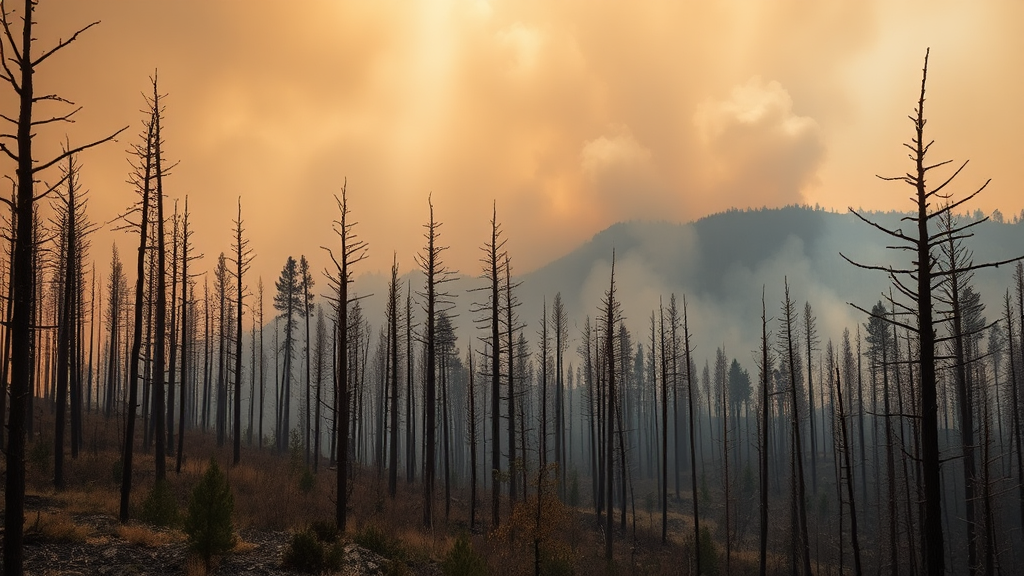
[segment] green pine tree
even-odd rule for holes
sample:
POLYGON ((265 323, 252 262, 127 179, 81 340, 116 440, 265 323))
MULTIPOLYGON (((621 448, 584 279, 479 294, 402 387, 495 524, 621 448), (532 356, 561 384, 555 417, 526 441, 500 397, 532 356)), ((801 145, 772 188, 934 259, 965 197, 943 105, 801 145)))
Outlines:
POLYGON ((234 502, 227 479, 212 457, 209 467, 192 493, 184 528, 192 547, 203 559, 209 570, 211 556, 231 550, 236 543, 231 516, 233 511, 234 502))

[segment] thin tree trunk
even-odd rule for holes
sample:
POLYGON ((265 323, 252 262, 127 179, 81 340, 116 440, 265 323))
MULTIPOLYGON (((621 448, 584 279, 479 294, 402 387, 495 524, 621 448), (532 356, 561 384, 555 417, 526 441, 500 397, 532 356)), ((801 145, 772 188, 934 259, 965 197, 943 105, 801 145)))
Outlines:
POLYGON ((188 392, 188 367, 189 351, 188 347, 189 339, 188 306, 189 302, 188 283, 189 240, 190 234, 188 226, 188 198, 186 194, 182 222, 182 236, 181 278, 182 286, 181 315, 181 341, 182 345, 180 393, 178 427, 178 438, 175 473, 180 475, 183 458, 183 451, 186 411, 186 400, 188 392))
MULTIPOLYGON (((147 127, 148 131, 144 153, 142 157, 144 163, 141 187, 142 201, 140 216, 140 242, 137 260, 137 268, 132 346, 130 357, 128 388, 128 403, 125 410, 126 420, 122 459, 122 481, 120 498, 119 521, 125 524, 129 518, 130 495, 133 467, 133 450, 136 414, 138 407, 138 384, 143 322, 144 288, 146 282, 145 265, 148 231, 150 188, 152 169, 153 132, 154 124, 152 115, 147 127)), ((157 101, 151 103, 153 111, 159 110, 157 101)), ((15 412, 12 400, 12 421, 15 412)), ((9 467, 8 475, 12 474, 9 467)), ((9 429, 14 429, 12 424, 9 429)))
POLYGON ((862 568, 858 532, 857 518, 853 486, 854 482, 853 471, 851 463, 850 453, 842 391, 841 381, 838 364, 835 368, 836 376, 836 390, 839 412, 838 416, 841 435, 841 443, 840 450, 845 464, 847 495, 849 501, 851 524, 851 541, 854 558, 854 572, 855 576, 863 575, 862 568))

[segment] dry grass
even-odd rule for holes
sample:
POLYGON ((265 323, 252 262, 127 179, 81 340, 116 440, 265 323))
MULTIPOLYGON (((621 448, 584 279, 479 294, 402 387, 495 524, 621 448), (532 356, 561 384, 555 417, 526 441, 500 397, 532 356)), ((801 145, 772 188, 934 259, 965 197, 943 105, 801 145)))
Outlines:
POLYGON ((236 535, 236 542, 235 546, 230 553, 239 555, 243 555, 251 552, 256 549, 257 545, 253 543, 242 540, 241 537, 236 535))
POLYGON ((205 564, 201 558, 194 554, 190 554, 186 560, 184 566, 184 576, 206 576, 208 572, 205 564))
POLYGON ((56 500, 61 503, 66 511, 77 514, 104 514, 112 516, 117 516, 119 509, 119 494, 114 490, 107 488, 102 489, 94 487, 79 488, 75 487, 55 495, 56 500))
POLYGON ((182 533, 174 531, 169 531, 157 530, 147 525, 133 522, 127 524, 119 525, 116 530, 116 534, 121 538, 133 545, 147 547, 154 547, 184 540, 182 533))
MULTIPOLYGON (((243 446, 241 465, 231 466, 230 445, 218 448, 212 435, 188 431, 185 440, 185 457, 180 475, 174 472, 174 458, 168 458, 168 479, 183 514, 191 492, 213 457, 228 477, 235 500, 234 522, 237 529, 301 530, 317 520, 334 520, 336 470, 328 469, 324 460, 308 493, 299 488, 304 466, 269 448, 255 449, 243 446)), ((669 513, 673 537, 667 547, 660 544, 660 521, 655 511, 639 513, 636 541, 630 531, 615 533, 615 560, 610 566, 603 558, 603 536, 589 507, 564 510, 565 516, 549 534, 548 549, 569 560, 576 574, 626 573, 687 574, 692 544, 689 504, 674 503, 669 513)), ((386 479, 378 476, 373 468, 358 467, 353 472, 347 538, 366 525, 378 526, 397 542, 402 559, 415 566, 444 559, 457 535, 468 530, 468 489, 453 487, 450 518, 445 519, 442 481, 438 481, 438 496, 434 503, 435 527, 423 528, 422 484, 400 481, 395 499, 388 497, 386 479)), ((46 530, 47 537, 86 541, 101 536, 74 522, 71 514, 102 514, 116 517, 119 507, 119 487, 115 472, 119 454, 118 429, 124 422, 86 415, 86 447, 77 460, 68 459, 67 490, 56 495, 52 490, 52 473, 43 466, 28 466, 29 485, 64 509, 63 514, 40 515, 40 531, 46 530)), ((533 573, 532 539, 529 532, 532 514, 526 514, 517 533, 504 540, 496 534, 470 534, 474 550, 485 557, 493 573, 508 576, 533 573)), ((120 538, 138 546, 156 546, 183 540, 181 532, 156 530, 141 524, 128 524, 103 538, 120 538)), ((141 503, 153 486, 153 456, 140 447, 136 453, 132 494, 132 516, 136 517, 141 503)), ((734 553, 732 565, 734 573, 746 573, 756 564, 747 546, 736 546, 743 551, 734 553)), ((488 494, 480 493, 476 527, 486 530, 489 524, 488 494)), ((201 559, 190 557, 183 566, 186 575, 204 576, 207 572, 201 559)), ((501 504, 502 524, 511 522, 510 505, 504 498, 501 504)), ((240 541, 233 554, 250 554, 256 545, 240 541)), ((47 430, 45 410, 36 429, 47 430)), ((716 518, 710 514, 701 519, 711 528, 716 518)), ((29 526, 35 512, 29 512, 29 526)))
POLYGON ((39 533, 44 539, 62 542, 85 542, 91 533, 90 527, 77 524, 67 511, 57 512, 38 512, 33 525, 29 527, 29 531, 39 533))

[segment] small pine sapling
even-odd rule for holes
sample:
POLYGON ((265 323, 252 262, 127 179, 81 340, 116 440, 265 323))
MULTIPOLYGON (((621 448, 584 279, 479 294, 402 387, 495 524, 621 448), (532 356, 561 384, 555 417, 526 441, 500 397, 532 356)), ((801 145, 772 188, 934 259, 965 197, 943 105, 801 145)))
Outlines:
POLYGON ((227 479, 212 457, 209 467, 192 493, 184 528, 192 548, 202 557, 208 570, 212 556, 232 549, 236 543, 231 516, 233 511, 234 501, 227 479))

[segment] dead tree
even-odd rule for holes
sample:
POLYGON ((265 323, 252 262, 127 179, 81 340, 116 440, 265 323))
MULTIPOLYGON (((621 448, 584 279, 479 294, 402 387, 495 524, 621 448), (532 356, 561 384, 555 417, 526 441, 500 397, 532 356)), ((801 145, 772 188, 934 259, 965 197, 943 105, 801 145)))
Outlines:
POLYGON ((259 403, 258 447, 262 449, 264 436, 263 431, 266 387, 264 371, 265 366, 264 349, 264 306, 263 302, 264 288, 261 276, 257 283, 257 321, 259 328, 259 342, 258 349, 259 359, 258 363, 260 384, 259 403))
POLYGON ((34 11, 37 0, 24 0, 20 39, 6 4, 0 7, 0 25, 4 31, 0 42, 0 79, 9 84, 18 99, 18 118, 4 117, 17 127, 14 134, 2 134, 0 150, 16 163, 16 196, 11 204, 14 230, 11 275, 11 295, 13 301, 8 329, 11 336, 11 380, 6 459, 3 572, 9 576, 22 575, 25 472, 25 434, 28 414, 27 409, 32 397, 31 383, 34 360, 32 345, 34 333, 31 319, 33 296, 36 284, 33 267, 33 224, 36 219, 35 202, 37 198, 34 185, 37 175, 58 164, 71 155, 112 139, 124 129, 108 137, 80 146, 68 149, 48 160, 38 160, 33 153, 32 144, 38 126, 69 122, 78 110, 41 119, 34 114, 35 105, 41 103, 69 103, 66 99, 53 95, 37 95, 34 89, 34 77, 43 63, 56 53, 76 40, 81 33, 99 22, 89 24, 40 54, 34 53, 34 11), (13 149, 5 143, 12 142, 13 149))
POLYGON ((54 273, 60 276, 60 301, 57 307, 56 406, 54 441, 54 488, 59 491, 65 489, 64 468, 64 448, 67 406, 70 387, 72 432, 71 439, 73 457, 77 454, 77 444, 80 439, 75 430, 81 423, 81 407, 76 405, 76 388, 80 389, 80 374, 76 367, 78 332, 75 328, 81 312, 77 296, 81 289, 81 271, 80 266, 86 241, 85 236, 90 230, 84 211, 84 200, 81 194, 76 158, 72 155, 67 157, 67 162, 62 179, 65 184, 62 188, 56 208, 59 240, 59 270, 54 273))
MULTIPOLYGON (((482 279, 486 280, 486 285, 476 290, 487 292, 487 302, 473 306, 472 312, 480 314, 476 322, 490 331, 487 337, 482 337, 486 358, 489 365, 491 426, 491 464, 492 468, 491 515, 491 528, 496 528, 500 523, 500 476, 501 444, 500 440, 501 352, 500 329, 501 325, 500 310, 502 259, 507 256, 504 250, 506 240, 502 237, 501 226, 496 219, 496 203, 492 208, 491 230, 490 239, 480 248, 484 254, 480 260, 483 265, 482 279)), ((510 479, 510 500, 515 498, 514 483, 514 473, 510 463, 509 471, 510 479)), ((510 453, 514 454, 514 434, 509 433, 510 453)), ((513 363, 510 346, 509 351, 509 362, 510 370, 513 363)))
MULTIPOLYGON (((235 367, 233 427, 234 431, 233 440, 233 465, 238 465, 240 461, 241 439, 242 355, 242 322, 244 303, 245 286, 243 280, 243 276, 248 270, 254 256, 250 248, 248 239, 243 237, 244 230, 241 209, 241 201, 239 196, 234 232, 233 255, 236 294, 235 335, 235 367)), ((303 312, 308 317, 308 297, 306 303, 307 309, 303 312)), ((308 339, 308 320, 307 321, 307 341, 308 339)), ((308 269, 304 270, 308 277, 308 269)))
POLYGON ((554 332, 554 366, 555 372, 554 379, 555 389, 554 393, 555 429, 555 461, 560 478, 557 478, 561 496, 565 500, 567 457, 566 451, 565 418, 565 396, 563 376, 564 370, 563 366, 564 354, 567 343, 566 334, 568 319, 560 292, 555 295, 551 315, 552 328, 554 332))
POLYGON ((476 524, 477 490, 477 417, 475 401, 474 371, 472 343, 468 345, 467 360, 469 375, 467 412, 467 429, 470 452, 470 531, 474 531, 476 524))
POLYGON ((299 273, 302 295, 302 312, 305 328, 305 358, 306 362, 305 385, 305 424, 304 428, 305 434, 304 440, 305 458, 305 464, 308 469, 310 465, 310 453, 311 445, 310 441, 311 427, 311 370, 310 331, 310 319, 313 309, 312 298, 313 300, 312 288, 315 283, 311 275, 308 262, 304 255, 300 255, 299 266, 299 273))
MULTIPOLYGON (((933 251, 949 239, 958 240, 970 237, 972 228, 988 219, 984 218, 945 230, 937 224, 942 216, 959 208, 987 187, 989 180, 963 198, 954 201, 946 188, 966 166, 965 162, 937 186, 929 188, 927 181, 930 171, 952 162, 948 160, 930 164, 926 157, 933 141, 925 141, 924 130, 926 122, 924 111, 929 54, 926 50, 919 99, 912 120, 915 131, 910 143, 905 144, 915 167, 902 177, 880 177, 884 180, 903 182, 912 188, 915 213, 902 219, 915 224, 916 231, 908 233, 879 224, 850 208, 856 217, 899 242, 893 249, 914 253, 914 259, 910 267, 860 264, 843 255, 848 262, 860 268, 886 272, 899 292, 910 301, 909 305, 897 304, 896 318, 912 317, 909 321, 885 318, 918 335, 918 361, 920 365, 920 450, 924 505, 920 525, 925 573, 941 574, 946 570, 942 521, 942 497, 938 432, 938 410, 936 376, 936 340, 933 291, 953 273, 948 270, 937 270, 938 260, 933 251), (941 202, 941 207, 933 208, 934 202, 941 202)), ((960 273, 1017 261, 1019 257, 1003 261, 974 264, 956 271, 960 273)), ((861 311, 871 315, 867 310, 857 307, 861 311)))
POLYGON ((604 365, 607 372, 607 385, 606 396, 607 410, 605 414, 606 435, 604 471, 605 479, 605 497, 608 509, 605 525, 605 559, 611 561, 613 557, 613 516, 612 512, 613 490, 614 452, 615 394, 615 327, 621 316, 616 298, 616 292, 614 274, 614 265, 615 257, 613 249, 611 264, 609 289, 602 300, 602 321, 604 333, 605 357, 604 365))
POLYGON ((811 575, 810 550, 805 506, 806 498, 800 426, 798 387, 798 374, 796 370, 796 354, 794 349, 796 314, 789 292, 788 279, 785 283, 785 297, 782 308, 783 322, 781 334, 784 341, 791 396, 792 459, 794 463, 793 474, 793 502, 796 519, 791 537, 800 544, 798 555, 802 561, 801 566, 804 575, 811 575))
POLYGON ((685 295, 683 301, 683 340, 688 397, 689 419, 689 444, 691 467, 691 483, 693 507, 694 525, 695 574, 701 574, 701 566, 699 512, 697 492, 698 488, 694 429, 694 373, 692 365, 692 350, 688 325, 687 306, 685 295))
POLYGON ((846 417, 843 400, 840 371, 837 363, 833 368, 836 374, 836 392, 838 404, 837 423, 839 430, 837 452, 843 456, 842 465, 845 470, 846 490, 849 503, 851 522, 851 540, 854 557, 854 572, 856 576, 861 576, 862 571, 854 490, 853 486, 854 482, 853 469, 851 464, 849 436, 847 432, 846 417))
MULTIPOLYGON (((163 112, 162 107, 156 106, 154 117, 154 158, 155 202, 156 211, 155 230, 157 255, 156 282, 155 352, 154 356, 153 407, 155 433, 155 478, 158 482, 164 480, 166 475, 166 428, 165 424, 166 406, 165 390, 166 340, 167 333, 166 326, 167 305, 166 300, 166 252, 164 226, 163 178, 166 174, 163 166, 162 151, 161 121, 163 112)), ((154 102, 159 98, 156 86, 156 77, 154 74, 154 102)))
POLYGON ((155 153, 155 119, 159 109, 159 95, 154 81, 154 99, 148 99, 150 118, 145 124, 145 144, 132 146, 138 163, 134 164, 130 178, 141 197, 141 205, 137 212, 139 219, 138 225, 140 242, 137 259, 137 268, 132 346, 130 355, 128 381, 128 402, 125 408, 126 420, 122 459, 122 481, 119 519, 123 524, 129 520, 130 495, 132 474, 134 432, 138 402, 138 382, 140 375, 140 361, 142 341, 143 309, 145 302, 144 290, 147 279, 145 272, 146 259, 149 236, 150 202, 152 202, 155 153))
POLYGON ((809 426, 811 445, 811 469, 812 493, 817 494, 817 469, 816 462, 817 450, 813 388, 813 370, 812 353, 815 345, 819 343, 816 337, 816 319, 813 315, 812 307, 809 302, 805 302, 804 315, 804 322, 807 359, 807 383, 809 426))
POLYGON ((405 304, 405 328, 406 350, 406 482, 411 484, 415 478, 416 445, 415 440, 415 433, 416 425, 414 407, 415 401, 413 384, 414 358, 412 349, 413 343, 412 300, 411 280, 407 285, 407 292, 405 304))
MULTIPOLYGON (((667 544, 667 531, 668 527, 667 514, 668 488, 667 482, 668 458, 668 369, 666 358, 664 312, 663 307, 659 301, 660 332, 661 395, 661 416, 662 424, 661 447, 661 478, 662 492, 661 496, 662 516, 662 528, 661 541, 663 545, 667 544)), ((652 314, 652 344, 651 353, 652 365, 654 365, 654 319, 652 314)))
POLYGON ((764 291, 764 285, 762 291, 762 324, 760 373, 761 395, 760 452, 759 456, 760 496, 760 528, 759 551, 759 576, 766 576, 767 569, 768 511, 768 467, 770 444, 769 440, 770 416, 771 409, 769 389, 769 383, 770 377, 773 372, 770 353, 764 291))
MULTIPOLYGON (((222 252, 218 255, 218 261, 215 271, 215 291, 216 297, 219 301, 218 342, 218 370, 216 400, 216 439, 218 447, 223 447, 227 436, 228 400, 228 359, 230 354, 229 343, 231 324, 228 308, 229 304, 230 278, 231 273, 228 268, 226 255, 222 252)), ((294 260, 290 259, 292 272, 294 272, 294 260)))
POLYGON ((169 331, 170 335, 167 387, 166 416, 165 420, 166 426, 167 450, 174 452, 174 420, 176 372, 175 372, 177 356, 177 290, 178 278, 177 269, 180 229, 179 231, 180 221, 176 200, 172 219, 172 251, 170 268, 171 282, 171 292, 170 307, 171 315, 169 331))
POLYGON ((317 313, 316 336, 314 351, 316 394, 315 427, 314 433, 313 472, 318 474, 321 457, 321 429, 323 398, 322 389, 326 358, 325 348, 327 335, 322 304, 318 309, 317 313))
POLYGON ((428 198, 429 218, 424 235, 427 243, 422 254, 417 256, 417 261, 426 278, 423 292, 419 295, 423 299, 426 316, 424 335, 425 353, 424 420, 425 424, 424 487, 423 521, 425 526, 429 527, 433 526, 433 507, 436 457, 436 388, 438 339, 437 328, 437 317, 450 306, 450 295, 444 292, 438 292, 439 286, 453 279, 453 273, 443 262, 441 257, 447 247, 439 244, 441 223, 435 220, 432 200, 428 198))
POLYGON ((398 459, 398 447, 399 379, 398 355, 399 345, 398 338, 399 310, 400 298, 399 293, 397 252, 393 257, 393 262, 388 292, 388 297, 386 314, 388 326, 389 366, 388 382, 390 389, 390 427, 388 491, 390 498, 394 499, 397 493, 398 459))
POLYGON ((107 369, 106 382, 103 401, 103 411, 105 419, 109 419, 114 410, 114 405, 118 396, 119 384, 121 376, 119 369, 121 362, 120 349, 121 345, 120 336, 121 327, 120 323, 123 303, 127 290, 127 282, 117 248, 115 243, 112 247, 111 269, 108 278, 108 285, 106 318, 110 335, 107 356, 107 369))
POLYGON ((332 278, 337 294, 336 360, 334 364, 335 378, 335 422, 337 475, 335 520, 338 529, 343 532, 347 524, 349 446, 350 440, 350 418, 351 398, 348 351, 348 284, 352 281, 350 266, 366 258, 367 245, 354 234, 355 223, 351 221, 347 201, 347 179, 342 188, 341 198, 335 197, 340 216, 334 223, 334 229, 341 243, 337 258, 329 248, 325 248, 336 268, 336 275, 332 278))
POLYGON ((181 361, 181 371, 177 451, 175 469, 176 474, 180 474, 183 458, 183 450, 186 413, 186 400, 193 391, 188 390, 189 361, 190 356, 188 343, 190 339, 191 330, 188 320, 194 298, 194 288, 190 290, 191 285, 188 265, 191 260, 201 258, 201 255, 190 255, 190 243, 192 232, 189 227, 188 195, 184 200, 184 210, 182 216, 181 241, 181 270, 182 288, 181 315, 181 336, 182 340, 181 361))
MULTIPOLYGON (((1024 526, 1024 450, 1022 444, 1020 414, 1020 399, 1017 374, 1015 361, 1019 362, 1021 358, 1015 358, 1014 321, 1009 290, 1007 290, 1004 299, 1004 320, 1006 324, 1008 348, 1010 355, 1009 367, 1011 387, 1011 399, 1013 408, 1012 415, 1013 439, 1016 452, 1017 472, 1021 526, 1024 526)), ((1018 264, 1017 270, 1019 275, 1022 267, 1018 264)))

